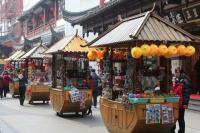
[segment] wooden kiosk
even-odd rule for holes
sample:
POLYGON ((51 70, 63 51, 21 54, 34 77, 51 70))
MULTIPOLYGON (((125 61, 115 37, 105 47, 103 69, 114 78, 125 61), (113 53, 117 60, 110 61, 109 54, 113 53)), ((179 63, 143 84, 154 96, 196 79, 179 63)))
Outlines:
POLYGON ((43 101, 43 103, 48 102, 49 102, 50 98, 49 97, 49 79, 47 79, 47 72, 45 72, 45 67, 48 67, 43 64, 45 55, 43 54, 42 54, 47 48, 41 44, 40 44, 36 46, 35 46, 24 55, 20 58, 23 59, 25 59, 25 62, 27 67, 25 72, 25 75, 29 81, 29 83, 26 90, 26 99, 30 102, 28 103, 32 103, 35 101, 43 101))
POLYGON ((12 96, 13 97, 18 96, 19 94, 19 84, 17 76, 18 72, 21 68, 22 60, 20 60, 20 57, 24 55, 26 53, 22 50, 18 50, 20 51, 17 51, 12 55, 8 58, 4 60, 8 63, 7 64, 8 68, 7 68, 11 75, 12 80, 13 81, 9 83, 9 89, 10 93, 12 96))
POLYGON ((100 109, 103 120, 108 130, 113 133, 156 133, 154 132, 163 133, 167 133, 173 126, 177 120, 179 114, 178 109, 179 109, 178 105, 179 97, 169 94, 170 86, 169 82, 171 78, 171 59, 176 58, 190 56, 194 54, 195 50, 191 44, 196 44, 196 38, 190 34, 186 32, 169 22, 167 22, 152 12, 148 12, 146 13, 137 15, 133 17, 123 20, 108 30, 90 43, 90 47, 101 48, 105 48, 106 50, 103 61, 101 59, 101 67, 105 77, 103 81, 103 96, 100 100, 100 109), (185 49, 181 51, 180 46, 185 49))
POLYGON ((52 54, 53 56, 53 61, 52 65, 53 73, 53 79, 52 88, 50 91, 50 99, 52 104, 53 110, 57 112, 57 115, 63 116, 63 113, 76 112, 74 113, 82 112, 83 116, 90 107, 91 109, 92 101, 92 91, 88 86, 88 80, 90 72, 89 71, 89 62, 87 58, 87 53, 89 50, 89 48, 84 48, 79 45, 85 45, 87 44, 85 40, 78 35, 76 35, 78 34, 66 37, 58 42, 48 49, 45 53, 48 54, 52 54))

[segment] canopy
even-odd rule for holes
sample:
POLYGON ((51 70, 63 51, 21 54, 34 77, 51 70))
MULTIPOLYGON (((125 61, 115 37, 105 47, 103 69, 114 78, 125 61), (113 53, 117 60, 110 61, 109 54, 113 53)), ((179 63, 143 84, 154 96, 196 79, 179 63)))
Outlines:
POLYGON ((47 49, 44 45, 40 44, 34 47, 30 50, 24 55, 20 58, 22 59, 33 58, 43 58, 46 56, 42 53, 47 49))
POLYGON ((146 12, 123 20, 109 29, 90 43, 91 44, 88 45, 97 47, 100 46, 118 45, 119 44, 121 45, 126 43, 127 44, 134 44, 137 42, 158 42, 179 43, 177 42, 185 43, 194 42, 198 40, 199 42, 199 39, 175 25, 160 17, 152 12, 146 12))
POLYGON ((19 59, 21 56, 25 54, 25 52, 21 50, 19 50, 17 51, 10 56, 9 58, 5 59, 5 61, 10 61, 19 59))
POLYGON ((45 52, 46 54, 50 54, 57 53, 60 51, 65 52, 88 52, 88 51, 92 49, 90 48, 86 47, 82 47, 87 45, 87 44, 86 40, 81 37, 80 36, 76 34, 77 35, 71 35, 64 38, 58 42, 56 43, 52 46, 46 51, 45 52))

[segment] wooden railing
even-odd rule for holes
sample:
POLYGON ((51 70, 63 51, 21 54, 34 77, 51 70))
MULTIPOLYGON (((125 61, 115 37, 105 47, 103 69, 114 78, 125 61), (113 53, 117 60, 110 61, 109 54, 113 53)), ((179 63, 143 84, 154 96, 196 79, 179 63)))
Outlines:
POLYGON ((34 30, 28 31, 27 35, 28 37, 32 37, 38 34, 48 30, 49 28, 50 30, 50 24, 54 29, 56 26, 56 22, 54 19, 50 21, 44 25, 45 24, 38 26, 40 27, 36 27, 34 30))

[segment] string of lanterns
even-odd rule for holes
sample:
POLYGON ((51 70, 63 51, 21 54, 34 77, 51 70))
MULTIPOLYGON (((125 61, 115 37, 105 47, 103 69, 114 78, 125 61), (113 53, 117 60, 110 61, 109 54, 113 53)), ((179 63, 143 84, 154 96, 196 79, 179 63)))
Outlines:
MULTIPOLYGON (((148 44, 144 44, 140 47, 136 46, 131 49, 131 54, 133 58, 138 59, 142 57, 143 56, 162 56, 166 58, 168 58, 180 56, 184 56, 188 57, 194 55, 195 53, 195 49, 193 46, 189 45, 190 46, 180 45, 176 45, 178 46, 170 45, 168 48, 166 45, 162 44, 158 46, 156 44, 146 45, 148 44)), ((105 50, 99 51, 101 50, 93 50, 88 52, 87 57, 90 60, 99 60, 103 59, 105 54, 105 50)), ((127 53, 125 52, 119 52, 114 51, 113 54, 113 58, 122 59, 124 59, 127 55, 127 53)))
POLYGON ((187 56, 187 57, 191 56, 195 54, 195 49, 194 47, 190 45, 186 47, 185 45, 180 45, 176 46, 172 45, 168 47, 166 45, 162 44, 158 46, 154 44, 149 45, 145 44, 140 47, 135 47, 131 49, 131 53, 132 57, 137 59, 142 57, 143 56, 165 56, 163 57, 168 58, 180 56, 187 56))

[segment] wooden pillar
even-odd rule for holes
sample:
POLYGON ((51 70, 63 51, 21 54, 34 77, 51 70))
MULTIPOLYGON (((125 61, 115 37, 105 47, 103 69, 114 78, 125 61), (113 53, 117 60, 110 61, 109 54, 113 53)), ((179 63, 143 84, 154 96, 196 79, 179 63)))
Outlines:
POLYGON ((113 86, 113 73, 114 75, 113 70, 113 49, 111 46, 110 51, 111 49, 110 58, 110 88, 112 89, 112 100, 115 100, 115 96, 113 94, 114 93, 113 86))
POLYGON ((57 55, 53 54, 52 63, 52 84, 53 88, 56 88, 56 71, 55 64, 56 56, 57 55))
POLYGON ((57 19, 57 0, 54 0, 54 18, 56 22, 57 19))
POLYGON ((33 30, 35 36, 35 25, 36 27, 35 18, 35 14, 33 14, 32 22, 33 24, 33 30))
POLYGON ((44 6, 43 11, 44 17, 43 20, 44 27, 43 25, 44 31, 46 27, 45 28, 46 22, 46 11, 44 6))

